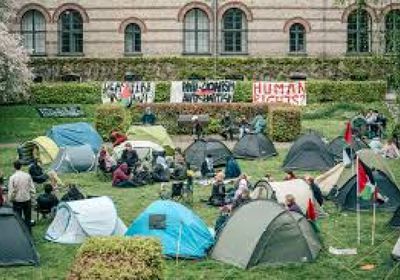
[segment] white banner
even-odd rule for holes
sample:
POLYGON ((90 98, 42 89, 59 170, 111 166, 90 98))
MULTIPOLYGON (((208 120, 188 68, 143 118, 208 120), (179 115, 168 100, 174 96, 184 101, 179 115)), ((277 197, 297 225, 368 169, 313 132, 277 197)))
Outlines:
POLYGON ((108 81, 103 84, 102 89, 102 97, 103 103, 117 102, 125 99, 129 99, 135 102, 140 103, 150 103, 154 102, 155 98, 155 83, 153 82, 142 81, 130 82, 108 81))
POLYGON ((170 103, 181 103, 183 102, 188 103, 229 103, 233 101, 233 98, 235 86, 235 81, 222 80, 220 81, 178 81, 172 82, 171 86, 170 103))
POLYGON ((306 85, 305 81, 287 82, 271 82, 262 81, 258 82, 253 82, 253 103, 286 103, 294 105, 298 105, 303 106, 307 104, 306 85))

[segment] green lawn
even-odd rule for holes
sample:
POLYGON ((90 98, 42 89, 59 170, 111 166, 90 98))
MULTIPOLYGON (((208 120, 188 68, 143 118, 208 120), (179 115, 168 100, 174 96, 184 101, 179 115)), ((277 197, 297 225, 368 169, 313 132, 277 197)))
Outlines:
MULTIPOLYGON (((390 253, 400 233, 388 228, 387 223, 391 216, 391 213, 378 213, 376 245, 370 247, 371 219, 371 213, 362 213, 362 243, 356 256, 334 256, 328 253, 327 249, 331 246, 339 248, 352 248, 356 246, 356 218, 354 213, 344 212, 338 212, 332 203, 328 203, 325 209, 330 215, 321 221, 323 249, 316 262, 302 265, 293 265, 282 267, 259 267, 246 271, 208 259, 200 261, 166 261, 165 271, 166 279, 364 279, 383 279, 395 267, 390 258, 390 253), (375 268, 371 271, 362 271, 360 266, 365 264, 374 264, 375 268)), ((0 279, 65 279, 71 266, 78 246, 58 245, 45 241, 43 237, 49 222, 41 221, 34 229, 33 233, 35 242, 41 257, 41 264, 39 268, 30 267, 0 268, 0 279)), ((81 184, 84 193, 92 195, 107 195, 113 199, 118 209, 120 216, 127 225, 147 206, 158 197, 159 184, 136 189, 118 189, 112 188, 110 183, 102 181, 93 174, 66 175, 62 179, 67 182, 81 184)), ((287 151, 286 149, 279 149, 279 156, 263 161, 239 161, 243 171, 250 175, 253 182, 269 172, 277 181, 284 176, 280 167, 287 151)), ((332 138, 342 133, 344 117, 342 113, 327 119, 305 119, 302 126, 322 131, 326 137, 332 138)), ((195 201, 193 209, 209 226, 213 226, 219 211, 200 202, 200 198, 206 198, 210 192, 209 187, 195 186, 195 201)), ((9 116, 5 124, 2 112, 0 126, 0 132, 9 131, 14 123, 23 123, 18 117, 18 110, 22 115, 35 113, 23 106, 15 108, 11 107, 7 108, 8 112, 16 117, 9 116)), ((15 156, 15 148, 0 148, 0 169, 9 175, 12 170, 10 166, 15 156)), ((42 131, 50 122, 37 124, 31 119, 36 130, 30 134, 35 135, 41 135, 42 131)), ((395 175, 400 179, 400 163, 393 161, 389 163, 395 175)), ((395 269, 388 279, 400 279, 400 267, 395 269)), ((15 139, 10 134, 5 138, 0 138, 5 142, 15 139)))

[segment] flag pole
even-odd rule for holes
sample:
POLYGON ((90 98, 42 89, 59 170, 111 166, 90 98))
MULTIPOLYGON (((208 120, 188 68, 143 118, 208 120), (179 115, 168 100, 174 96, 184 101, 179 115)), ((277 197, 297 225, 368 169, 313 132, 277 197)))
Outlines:
POLYGON ((373 209, 373 213, 372 228, 371 241, 371 245, 373 246, 375 242, 375 238, 376 222, 376 201, 375 192, 374 194, 373 209))
POLYGON ((357 242, 359 246, 361 243, 361 219, 360 212, 359 193, 359 180, 358 176, 359 164, 359 159, 357 155, 356 160, 356 170, 357 168, 356 175, 356 202, 357 220, 357 242))

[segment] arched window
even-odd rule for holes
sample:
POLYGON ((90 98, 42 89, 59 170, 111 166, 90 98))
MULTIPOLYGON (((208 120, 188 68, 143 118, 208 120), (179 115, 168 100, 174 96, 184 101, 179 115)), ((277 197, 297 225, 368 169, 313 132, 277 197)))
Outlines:
POLYGON ((399 52, 400 50, 400 10, 391 10, 387 15, 385 19, 385 32, 386 48, 386 52, 388 53, 395 52, 399 52))
POLYGON ((140 53, 141 51, 141 30, 138 24, 134 23, 131 23, 126 26, 125 31, 125 52, 126 54, 133 53, 140 53))
POLYGON ((348 25, 347 30, 348 34, 347 43, 348 47, 347 50, 348 52, 363 53, 370 51, 371 43, 371 18, 369 14, 366 10, 361 9, 357 9, 350 13, 348 17, 348 25))
POLYGON ((239 9, 235 8, 231 8, 225 13, 223 17, 222 32, 223 48, 223 52, 232 53, 242 53, 247 51, 247 39, 246 41, 247 33, 247 29, 246 18, 243 12, 239 9))
POLYGON ((209 53, 210 51, 210 45, 209 47, 210 37, 209 20, 205 12, 198 8, 194 8, 189 11, 185 16, 184 21, 184 52, 187 53, 196 53, 194 54, 209 53))
POLYGON ((61 54, 79 54, 83 53, 83 21, 81 15, 78 11, 70 9, 65 11, 60 15, 58 23, 59 25, 59 48, 61 54))
POLYGON ((295 23, 290 27, 289 32, 289 51, 295 53, 305 53, 306 51, 306 33, 305 28, 302 24, 298 23, 295 23))
POLYGON ((42 13, 36 10, 28 10, 23 16, 21 20, 21 33, 23 40, 24 47, 27 49, 29 54, 34 55, 38 55, 45 54, 45 48, 46 26, 46 22, 44 17, 42 13))

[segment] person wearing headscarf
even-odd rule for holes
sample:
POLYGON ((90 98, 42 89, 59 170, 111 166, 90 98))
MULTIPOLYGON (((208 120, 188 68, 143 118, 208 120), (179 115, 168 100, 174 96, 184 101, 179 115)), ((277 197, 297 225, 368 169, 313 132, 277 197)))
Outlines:
POLYGON ((122 163, 113 173, 112 185, 116 187, 134 187, 138 186, 132 181, 132 176, 130 175, 128 166, 126 163, 122 163))

